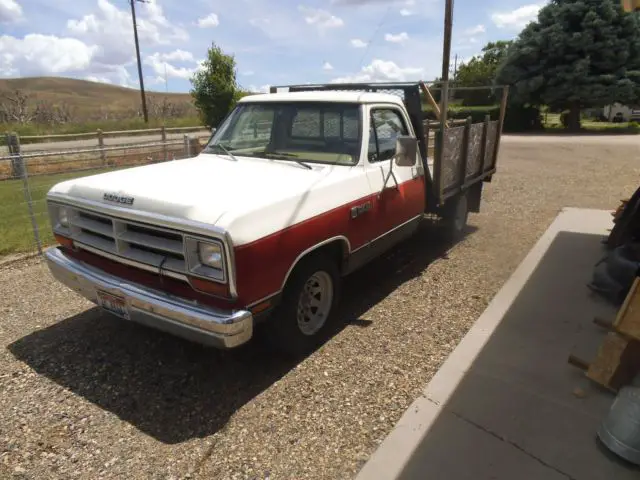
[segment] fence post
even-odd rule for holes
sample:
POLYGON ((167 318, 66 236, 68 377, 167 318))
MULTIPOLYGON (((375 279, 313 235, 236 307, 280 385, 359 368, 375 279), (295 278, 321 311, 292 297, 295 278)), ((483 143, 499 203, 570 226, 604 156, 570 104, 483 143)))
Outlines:
POLYGON ((17 133, 8 133, 6 136, 6 141, 9 153, 11 157, 11 176, 15 178, 21 178, 22 174, 22 168, 21 149, 19 137, 17 133))
POLYGON ((7 144, 9 147, 9 151, 12 157, 11 162, 13 174, 20 177, 23 182, 23 191, 25 202, 27 205, 33 233, 39 254, 42 255, 42 246, 40 238, 39 231, 34 211, 32 198, 29 185, 27 169, 23 158, 21 154, 20 142, 17 134, 14 133, 7 136, 7 144))
POLYGON ((163 156, 165 163, 168 159, 168 153, 167 144, 166 129, 164 125, 161 128, 161 140, 163 144, 163 156))
POLYGON ((188 134, 184 134, 184 149, 186 157, 190 157, 191 155, 191 151, 190 153, 191 148, 189 147, 191 147, 188 134))
POLYGON ((104 150, 104 140, 103 133, 102 129, 97 129, 97 134, 98 144, 100 151, 100 157, 103 165, 107 164, 106 163, 106 154, 104 150))
POLYGON ((189 140, 190 144, 190 154, 195 156, 199 154, 201 150, 200 141, 199 143, 199 138, 195 136, 192 137, 191 136, 189 140))

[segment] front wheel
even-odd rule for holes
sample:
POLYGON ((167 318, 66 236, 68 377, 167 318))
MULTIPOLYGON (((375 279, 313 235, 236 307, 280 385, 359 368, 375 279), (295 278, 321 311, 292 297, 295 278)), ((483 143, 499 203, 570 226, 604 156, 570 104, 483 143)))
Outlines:
POLYGON ((302 260, 295 268, 290 277, 283 293, 282 303, 274 313, 269 325, 266 325, 267 335, 271 343, 279 350, 289 354, 298 355, 309 353, 319 346, 328 336, 331 331, 335 307, 339 296, 340 284, 340 276, 336 263, 327 255, 314 255, 302 260))

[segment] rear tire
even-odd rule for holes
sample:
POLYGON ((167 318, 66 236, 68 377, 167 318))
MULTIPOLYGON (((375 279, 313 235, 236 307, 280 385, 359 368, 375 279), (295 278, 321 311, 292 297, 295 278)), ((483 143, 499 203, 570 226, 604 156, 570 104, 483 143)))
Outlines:
POLYGON ((334 311, 339 298, 341 277, 335 261, 327 255, 317 254, 302 260, 294 269, 285 287, 281 303, 274 313, 268 325, 265 325, 267 338, 276 349, 286 354, 298 356, 310 353, 325 341, 331 333, 335 315, 334 311))
POLYGON ((445 206, 443 217, 444 219, 447 237, 451 240, 456 241, 462 238, 466 232, 469 210, 468 198, 466 193, 462 193, 449 200, 445 206))

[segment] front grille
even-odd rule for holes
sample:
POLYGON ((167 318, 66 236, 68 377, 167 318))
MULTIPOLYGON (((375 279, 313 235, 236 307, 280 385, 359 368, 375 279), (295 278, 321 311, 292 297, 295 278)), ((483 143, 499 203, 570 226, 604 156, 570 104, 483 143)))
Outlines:
POLYGON ((182 233, 158 227, 116 218, 79 209, 67 207, 69 223, 69 233, 78 248, 104 252, 136 262, 158 268, 162 266, 162 270, 184 275, 187 273, 187 264, 184 253, 184 237, 182 233))

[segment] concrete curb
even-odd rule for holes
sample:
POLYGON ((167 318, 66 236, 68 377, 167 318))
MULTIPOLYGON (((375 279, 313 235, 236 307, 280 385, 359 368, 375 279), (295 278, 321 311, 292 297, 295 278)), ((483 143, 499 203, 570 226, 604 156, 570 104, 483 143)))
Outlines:
POLYGON ((445 405, 497 327, 549 248, 558 233, 562 231, 607 235, 601 225, 611 225, 610 211, 572 208, 564 208, 559 214, 493 299, 489 305, 424 389, 423 394, 410 405, 393 429, 357 475, 356 480, 365 480, 394 479, 399 477, 415 450, 442 412, 445 405))

